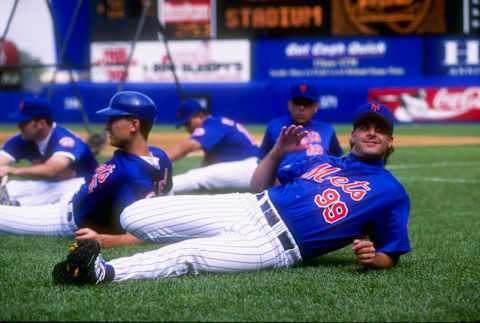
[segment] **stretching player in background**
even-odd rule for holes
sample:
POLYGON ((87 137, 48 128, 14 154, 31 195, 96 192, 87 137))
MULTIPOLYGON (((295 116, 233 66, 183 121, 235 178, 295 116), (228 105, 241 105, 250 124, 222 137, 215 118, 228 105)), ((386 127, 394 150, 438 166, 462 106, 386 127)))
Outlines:
POLYGON ((10 119, 16 121, 21 133, 9 139, 4 145, 0 153, 0 176, 5 178, 9 175, 14 175, 28 180, 11 180, 0 188, 2 197, 0 204, 7 205, 19 205, 26 206, 39 205, 58 202, 63 195, 68 192, 75 192, 85 182, 84 177, 94 171, 98 164, 90 148, 78 137, 68 130, 57 125, 53 120, 51 106, 47 100, 40 98, 29 98, 20 103, 19 110, 10 115, 10 119), (24 167, 14 167, 10 165, 24 159, 28 161, 33 165, 24 167))
POLYGON ((111 145, 118 148, 114 153, 113 158, 96 168, 77 192, 65 195, 59 203, 39 206, 16 207, 12 206, 0 206, 0 233, 7 233, 31 235, 64 236, 76 236, 77 240, 90 239, 97 239, 102 246, 107 247, 137 243, 141 243, 138 239, 124 231, 121 226, 118 218, 125 207, 137 200, 167 193, 171 188, 171 164, 163 150, 148 145, 147 140, 156 116, 156 106, 150 98, 138 92, 124 91, 113 96, 108 107, 96 112, 109 118, 105 126, 111 145))
POLYGON ((307 156, 320 155, 325 154, 335 156, 343 156, 343 151, 340 145, 334 129, 330 124, 313 119, 314 114, 319 110, 317 89, 311 84, 303 83, 291 85, 289 100, 287 104, 290 115, 288 115, 271 120, 267 126, 261 146, 261 156, 262 158, 268 154, 274 145, 281 132, 282 127, 287 127, 292 124, 297 125, 302 125, 304 130, 308 131, 308 135, 302 139, 302 145, 308 147, 304 150, 292 153, 285 157, 281 164, 286 164, 293 160, 307 156))
POLYGON ((177 127, 184 126, 190 137, 168 150, 167 154, 172 162, 181 158, 194 151, 203 150, 205 155, 202 163, 202 167, 190 170, 185 173, 173 177, 173 194, 180 194, 200 190, 225 190, 244 191, 248 190, 251 177, 258 163, 259 148, 253 138, 242 125, 228 118, 219 116, 212 116, 196 101, 187 99, 177 108, 177 127))
POLYGON ((360 264, 376 269, 390 268, 396 264, 401 254, 411 251, 407 229, 410 205, 408 196, 403 187, 384 166, 384 159, 391 153, 393 146, 393 114, 385 106, 373 103, 360 106, 355 115, 351 137, 351 153, 344 157, 321 155, 309 156, 286 165, 277 171, 281 161, 286 154, 308 148, 300 142, 309 134, 302 131, 303 127, 293 125, 283 129, 274 147, 258 166, 252 178, 251 190, 259 194, 245 193, 199 196, 170 196, 139 201, 126 208, 121 216, 121 222, 126 230, 142 240, 166 243, 181 241, 158 249, 105 262, 100 253, 100 247, 95 240, 86 240, 70 253, 65 260, 54 266, 53 282, 76 284, 172 277, 188 273, 197 274, 205 272, 219 273, 249 271, 270 268, 284 268, 344 247, 353 242, 352 250, 360 264), (282 185, 269 188, 274 182, 277 174, 282 185))

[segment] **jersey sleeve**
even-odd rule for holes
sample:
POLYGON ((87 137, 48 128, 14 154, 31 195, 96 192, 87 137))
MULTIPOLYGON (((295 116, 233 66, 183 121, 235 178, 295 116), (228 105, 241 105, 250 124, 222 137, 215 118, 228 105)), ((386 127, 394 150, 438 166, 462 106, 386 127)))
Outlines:
POLYGON ((24 154, 23 154, 25 147, 23 147, 20 135, 16 135, 8 140, 7 141, 2 148, 2 152, 4 152, 6 156, 8 156, 15 162, 19 161, 20 159, 25 158, 24 154))
POLYGON ((16 161, 14 157, 6 151, 2 149, 1 151, 0 149, 0 155, 1 155, 11 160, 11 162, 15 162, 16 161))
POLYGON ((211 150, 215 145, 221 141, 223 137, 223 133, 221 132, 219 127, 214 127, 213 125, 209 125, 208 122, 205 122, 202 127, 195 129, 190 138, 199 142, 206 151, 211 150))
POLYGON ((301 177, 305 173, 317 164, 321 162, 325 162, 325 155, 321 155, 305 156, 305 154, 300 153, 291 153, 285 156, 279 167, 277 171, 277 177, 282 184, 288 182, 297 177, 301 177))
POLYGON ((393 191, 391 196, 396 196, 396 198, 390 203, 388 207, 384 208, 384 212, 379 212, 370 225, 369 236, 374 241, 375 247, 378 252, 390 253, 400 255, 411 250, 408 233, 408 220, 410 208, 410 202, 408 196, 405 192, 393 191))
POLYGON ((55 139, 54 146, 52 155, 62 155, 74 161, 79 159, 83 148, 81 143, 77 139, 72 136, 67 135, 63 135, 55 139))
MULTIPOLYGON (((277 171, 277 177, 280 182, 284 184, 288 182, 297 177, 299 177, 304 173, 306 168, 308 164, 307 160, 303 158, 289 158, 289 161, 286 163, 282 163, 277 171)), ((293 156, 288 156, 291 157, 293 156)))

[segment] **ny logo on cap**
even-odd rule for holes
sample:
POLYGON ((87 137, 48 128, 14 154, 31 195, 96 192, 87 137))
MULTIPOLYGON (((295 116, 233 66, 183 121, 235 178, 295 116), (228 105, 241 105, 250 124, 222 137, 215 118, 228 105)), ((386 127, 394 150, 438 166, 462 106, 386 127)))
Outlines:
POLYGON ((21 112, 24 106, 24 102, 22 101, 19 106, 19 109, 21 112))
POLYGON ((373 110, 374 112, 378 112, 380 110, 380 106, 376 104, 371 104, 371 108, 370 106, 371 110, 373 110))
POLYGON ((299 86, 299 88, 302 93, 305 93, 307 89, 307 86, 303 84, 299 86))

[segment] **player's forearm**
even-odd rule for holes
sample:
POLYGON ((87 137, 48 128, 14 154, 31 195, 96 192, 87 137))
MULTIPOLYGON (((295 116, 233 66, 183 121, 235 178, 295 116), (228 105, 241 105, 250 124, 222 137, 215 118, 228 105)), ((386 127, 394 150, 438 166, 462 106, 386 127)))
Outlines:
POLYGON ((34 179, 52 179, 58 176, 63 172, 68 169, 69 165, 73 162, 71 159, 62 155, 54 155, 43 164, 35 165, 27 167, 9 167, 9 174, 34 179))
POLYGON ((100 244, 102 248, 107 248, 121 246, 131 245, 135 244, 142 245, 145 243, 128 232, 125 234, 117 235, 103 234, 99 234, 97 240, 100 244))
POLYGON ((177 160, 185 156, 188 152, 185 152, 178 147, 173 147, 173 148, 169 150, 166 152, 168 157, 172 162, 177 160))
POLYGON ((195 141, 188 139, 167 150, 166 153, 168 157, 172 162, 182 158, 188 154, 189 153, 201 148, 201 145, 195 141))
POLYGON ((276 171, 280 163, 284 156, 284 153, 280 152, 279 150, 274 148, 268 153, 258 166, 255 171, 252 177, 250 184, 250 191, 256 193, 260 192, 274 185, 276 177, 276 171))
POLYGON ((52 169, 45 165, 35 165, 37 166, 25 167, 12 167, 8 174, 34 179, 53 179, 61 172, 57 169, 52 169))

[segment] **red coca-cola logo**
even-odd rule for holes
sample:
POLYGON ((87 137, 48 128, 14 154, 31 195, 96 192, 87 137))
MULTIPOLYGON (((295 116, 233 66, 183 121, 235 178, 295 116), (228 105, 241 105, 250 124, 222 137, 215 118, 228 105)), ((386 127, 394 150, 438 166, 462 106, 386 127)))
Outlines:
POLYGON ((449 92, 449 90, 445 88, 441 88, 433 97, 432 104, 434 109, 456 111, 468 111, 474 109, 480 109, 480 87, 469 87, 460 92, 449 92))
POLYGON ((2 43, 0 40, 0 46, 2 50, 0 54, 0 65, 14 66, 18 64, 19 64, 19 53, 17 48, 15 44, 8 40, 6 40, 2 43))

